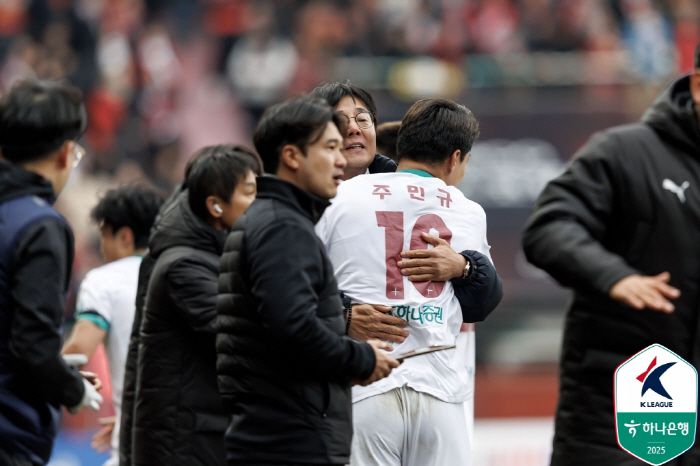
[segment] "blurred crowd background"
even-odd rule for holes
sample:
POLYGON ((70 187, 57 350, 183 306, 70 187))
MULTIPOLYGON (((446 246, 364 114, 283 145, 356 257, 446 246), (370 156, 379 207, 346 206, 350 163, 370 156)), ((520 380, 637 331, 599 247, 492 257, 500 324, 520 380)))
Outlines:
MULTIPOLYGON (((165 193, 182 179, 185 162, 196 149, 218 142, 251 144, 251 133, 264 108, 287 97, 310 91, 321 82, 348 79, 371 92, 377 101, 379 122, 400 120, 408 106, 418 98, 444 96, 468 106, 482 123, 482 138, 476 143, 461 190, 486 208, 493 259, 504 281, 505 300, 486 322, 477 325, 477 417, 522 416, 551 416, 556 400, 556 369, 563 314, 568 293, 525 262, 520 247, 520 232, 534 200, 546 182, 561 172, 567 160, 595 131, 637 119, 670 77, 692 70, 693 49, 700 40, 700 3, 696 0, 21 0, 0 0, 0 94, 18 78, 31 74, 40 78, 67 78, 84 91, 91 124, 82 142, 89 151, 57 204, 76 230, 75 290, 86 272, 100 263, 96 228, 88 223, 88 213, 100 193, 120 184, 143 180, 165 193), (516 400, 506 390, 515 384, 519 390, 516 400)), ((69 300, 67 318, 73 310, 69 300)))

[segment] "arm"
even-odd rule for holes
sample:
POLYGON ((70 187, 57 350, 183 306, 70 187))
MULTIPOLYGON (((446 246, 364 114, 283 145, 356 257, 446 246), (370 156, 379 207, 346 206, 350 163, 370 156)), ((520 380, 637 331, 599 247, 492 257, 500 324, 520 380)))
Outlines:
POLYGON ((169 269, 166 277, 169 294, 173 297, 173 301, 176 305, 174 311, 178 312, 188 327, 195 331, 215 334, 214 324, 216 317, 216 303, 218 292, 218 271, 213 270, 200 260, 192 257, 184 257, 173 264, 169 269))
POLYGON ((352 304, 350 299, 341 290, 340 294, 345 313, 346 327, 346 334, 357 341, 367 341, 371 339, 376 339, 393 342, 402 343, 408 335, 408 331, 403 328, 409 324, 405 320, 386 314, 393 308, 390 306, 363 304, 352 304))
POLYGON ((98 271, 91 271, 86 276, 81 284, 76 306, 76 322, 69 337, 62 350, 61 354, 84 354, 90 360, 98 346, 103 342, 109 330, 109 322, 112 315, 111 302, 105 289, 98 271))
POLYGON ((246 268, 249 272, 249 284, 251 292, 259 302, 258 311, 270 333, 281 348, 285 348, 285 359, 299 370, 307 372, 309 367, 313 367, 313 372, 326 374, 330 378, 346 376, 366 380, 373 371, 375 360, 373 348, 366 343, 359 343, 338 335, 329 329, 317 316, 319 297, 315 289, 323 278, 325 258, 316 246, 318 239, 296 224, 276 224, 265 229, 246 248, 246 268), (300 245, 295 248, 288 245, 300 245))
POLYGON ((495 268, 487 256, 477 251, 467 250, 458 253, 443 239, 422 232, 422 238, 435 247, 428 249, 420 249, 401 252, 402 260, 397 263, 402 275, 406 275, 410 281, 440 281, 451 280, 461 308, 464 322, 474 322, 483 321, 500 302, 503 296, 502 281, 495 268), (470 266, 469 275, 464 279, 463 274, 468 262, 470 266))
POLYGON ((607 249, 602 243, 607 227, 616 214, 615 205, 618 195, 628 189, 623 167, 619 167, 615 155, 623 150, 611 135, 600 134, 595 136, 575 157, 564 174, 553 180, 546 186, 526 224, 523 236, 523 248, 528 261, 543 269, 561 284, 579 290, 597 292, 640 309, 644 307, 671 312, 670 302, 666 298, 677 297, 677 290, 666 285, 663 275, 655 277, 643 277, 640 272, 628 265, 623 257, 607 249), (633 286, 616 286, 625 283, 633 286))
POLYGON ((463 322, 479 322, 484 320, 499 304, 503 296, 502 281, 495 268, 487 256, 477 251, 466 250, 459 254, 470 262, 469 275, 464 278, 456 278, 452 279, 455 295, 459 301, 462 312, 463 322))
POLYGON ((13 316, 8 344, 10 355, 10 361, 19 377, 18 382, 29 392, 53 404, 71 407, 77 406, 82 400, 85 390, 82 376, 64 362, 60 355, 61 343, 60 330, 65 303, 64 294, 69 277, 72 259, 69 252, 70 234, 66 226, 54 219, 48 219, 31 226, 18 242, 13 260, 12 296, 14 303, 13 316))
POLYGON ((74 326, 70 336, 63 348, 60 354, 85 354, 90 360, 98 346, 103 342, 107 334, 105 330, 89 320, 78 320, 74 326))

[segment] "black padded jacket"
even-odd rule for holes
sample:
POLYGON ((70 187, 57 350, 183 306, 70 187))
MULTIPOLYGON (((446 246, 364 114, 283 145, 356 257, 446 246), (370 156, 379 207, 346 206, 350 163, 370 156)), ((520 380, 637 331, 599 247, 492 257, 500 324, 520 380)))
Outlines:
POLYGON ((341 303, 332 266, 313 227, 328 204, 291 184, 273 177, 258 177, 258 197, 235 225, 227 240, 221 263, 217 309, 217 366, 219 385, 231 421, 225 436, 228 462, 259 463, 348 464, 352 434, 351 378, 365 379, 372 373, 375 363, 374 350, 367 344, 354 341, 346 337, 341 303))

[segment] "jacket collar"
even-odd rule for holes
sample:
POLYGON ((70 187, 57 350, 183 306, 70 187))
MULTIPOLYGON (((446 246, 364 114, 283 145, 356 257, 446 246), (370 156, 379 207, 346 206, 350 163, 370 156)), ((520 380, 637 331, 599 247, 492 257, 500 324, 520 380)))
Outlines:
POLYGON ((34 195, 40 197, 53 206, 56 199, 56 195, 50 182, 43 177, 33 172, 27 170, 4 159, 0 159, 0 202, 4 202, 12 199, 29 195, 34 195))
POLYGON ((266 175, 261 177, 257 177, 257 197, 274 199, 284 203, 310 219, 315 224, 318 222, 326 208, 330 205, 330 202, 313 195, 293 184, 271 175, 266 175))

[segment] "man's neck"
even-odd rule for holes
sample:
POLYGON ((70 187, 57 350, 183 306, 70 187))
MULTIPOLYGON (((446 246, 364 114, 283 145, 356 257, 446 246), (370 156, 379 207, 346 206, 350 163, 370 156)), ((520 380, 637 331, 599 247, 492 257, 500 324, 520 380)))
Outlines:
MULTIPOLYGON (((25 163, 19 165, 25 170, 34 173, 44 178, 50 182, 55 192, 56 192, 56 187, 55 180, 47 162, 42 160, 43 161, 25 163)), ((58 193, 55 194, 58 195, 58 193)))
POLYGON ((444 182, 445 180, 442 175, 442 170, 438 167, 410 160, 402 159, 399 163, 397 168, 397 172, 405 170, 419 170, 424 171, 436 178, 442 179, 444 182))
POLYGON ((343 180, 347 181, 359 175, 365 174, 367 171, 367 167, 361 168, 350 167, 346 166, 344 170, 343 180))

